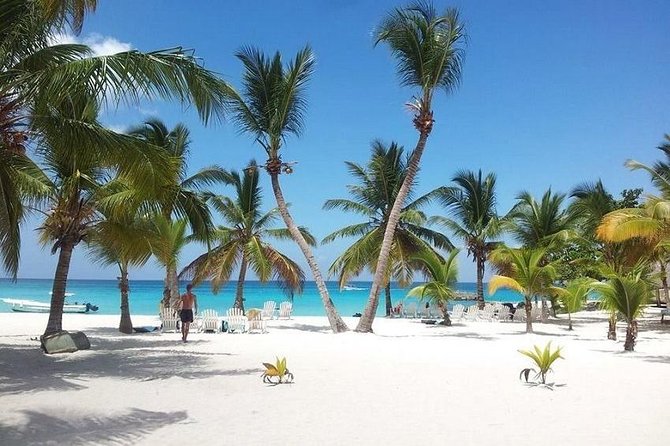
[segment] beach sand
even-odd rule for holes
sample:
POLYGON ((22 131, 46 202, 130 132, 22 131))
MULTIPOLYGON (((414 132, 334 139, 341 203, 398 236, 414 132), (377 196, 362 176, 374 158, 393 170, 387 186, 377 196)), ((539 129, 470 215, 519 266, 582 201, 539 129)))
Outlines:
MULTIPOLYGON (((586 311, 575 316, 575 330, 568 333, 566 317, 535 325, 536 334, 526 336, 523 323, 462 322, 450 327, 424 325, 417 320, 376 319, 373 334, 331 334, 325 317, 298 317, 288 321, 270 321, 267 334, 191 333, 188 344, 181 343, 179 334, 147 334, 123 335, 117 332, 118 316, 64 315, 64 329, 86 331, 92 343, 91 350, 59 355, 43 355, 35 338, 44 330, 48 314, 0 314, 0 444, 132 444, 349 445, 482 444, 511 445, 666 445, 670 439, 670 324, 661 325, 657 309, 650 309, 641 325, 635 353, 623 353, 624 324, 619 324, 619 342, 606 340, 607 324, 603 314, 586 311), (519 371, 531 363, 516 350, 549 341, 562 348, 565 359, 556 362, 549 381, 565 385, 554 389, 524 386, 518 379, 519 371), (274 362, 275 356, 286 357, 296 383, 269 387, 261 381, 262 362, 274 362)), ((132 318, 136 326, 157 324, 157 318, 142 316, 132 318)), ((357 320, 347 317, 350 328, 357 320)))

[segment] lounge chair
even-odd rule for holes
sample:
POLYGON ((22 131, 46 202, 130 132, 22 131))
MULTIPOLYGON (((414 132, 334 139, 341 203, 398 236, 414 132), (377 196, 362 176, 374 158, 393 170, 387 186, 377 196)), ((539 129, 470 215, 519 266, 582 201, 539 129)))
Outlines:
POLYGON ((164 308, 161 312, 160 316, 161 324, 161 332, 177 332, 177 324, 179 320, 178 316, 177 316, 175 311, 169 308, 164 308))
POLYGON ((521 308, 517 307, 514 314, 513 315, 513 319, 511 319, 515 322, 523 322, 527 319, 526 318, 525 308, 521 308))
POLYGON ((237 308, 229 308, 226 313, 226 319, 228 323, 228 333, 242 333, 246 331, 247 317, 243 313, 241 309, 237 308))
POLYGON ((419 317, 426 319, 427 319, 431 318, 430 305, 426 306, 423 302, 420 306, 419 311, 419 317))
POLYGON ((200 317, 200 321, 199 330, 202 332, 210 331, 217 332, 220 330, 220 326, 218 314, 215 310, 211 309, 206 309, 201 312, 200 317))
POLYGON ((496 319, 500 322, 509 322, 510 320, 510 312, 509 307, 503 305, 498 308, 498 313, 497 311, 496 319))
POLYGON ((473 321, 477 320, 479 311, 478 306, 475 304, 468 307, 467 308, 464 314, 464 318, 469 321, 473 321))
POLYGON ((256 313, 248 319, 248 327, 247 332, 250 333, 254 332, 265 333, 267 332, 266 324, 266 320, 264 320, 261 313, 256 313))
POLYGON ((402 312, 403 317, 410 318, 416 318, 417 316, 417 306, 416 302, 410 302, 405 305, 403 305, 402 312))
POLYGON ((282 318, 287 319, 291 319, 292 311, 292 303, 288 301, 283 301, 285 302, 281 302, 279 308, 278 319, 282 318))
POLYGON ((261 315, 263 319, 273 319, 276 305, 275 301, 265 301, 264 304, 261 315))
POLYGON ((429 309, 430 317, 433 318, 439 318, 443 317, 443 313, 441 308, 437 305, 435 304, 431 304, 429 309))
POLYGON ((480 321, 481 320, 489 322, 493 321, 494 317, 494 313, 495 309, 494 305, 490 304, 486 304, 483 309, 478 312, 477 317, 480 321))
POLYGON ((455 304, 453 308, 451 314, 451 319, 454 320, 459 320, 463 319, 464 314, 464 310, 465 308, 463 304, 455 304))

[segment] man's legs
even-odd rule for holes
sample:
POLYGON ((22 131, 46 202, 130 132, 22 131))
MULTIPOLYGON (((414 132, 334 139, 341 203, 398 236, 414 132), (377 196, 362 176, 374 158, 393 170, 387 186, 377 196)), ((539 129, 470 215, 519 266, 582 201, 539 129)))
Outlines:
POLYGON ((190 322, 183 322, 182 325, 182 338, 185 343, 189 332, 190 322))

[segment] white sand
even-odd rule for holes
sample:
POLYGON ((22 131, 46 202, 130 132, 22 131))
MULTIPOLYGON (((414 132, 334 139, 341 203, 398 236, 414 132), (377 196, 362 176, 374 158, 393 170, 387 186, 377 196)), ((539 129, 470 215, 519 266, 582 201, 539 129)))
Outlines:
MULTIPOLYGON (((120 335, 116 316, 64 315, 64 329, 83 329, 89 336, 93 349, 65 355, 43 355, 32 337, 40 335, 46 324, 47 314, 0 314, 0 444, 113 444, 366 445, 385 444, 608 445, 667 445, 670 439, 670 324, 661 326, 657 310, 650 310, 641 327, 636 352, 623 354, 624 326, 620 324, 618 342, 605 340, 607 326, 603 315, 591 312, 577 315, 575 332, 566 331, 565 319, 535 326, 537 334, 525 336, 523 323, 457 323, 454 327, 428 326, 414 320, 378 319, 374 326, 376 334, 330 334, 325 318, 302 317, 289 321, 271 321, 268 334, 191 334, 189 344, 181 344, 179 334, 120 335), (518 379, 519 370, 530 364, 517 350, 550 340, 564 348, 565 360, 559 360, 549 380, 566 385, 552 390, 524 386, 518 379), (296 380, 293 385, 268 386, 261 382, 262 362, 272 361, 276 355, 285 356, 296 380)), ((134 317, 135 326, 157 322, 150 317, 134 317)), ((356 321, 349 318, 347 322, 352 328, 356 321)))

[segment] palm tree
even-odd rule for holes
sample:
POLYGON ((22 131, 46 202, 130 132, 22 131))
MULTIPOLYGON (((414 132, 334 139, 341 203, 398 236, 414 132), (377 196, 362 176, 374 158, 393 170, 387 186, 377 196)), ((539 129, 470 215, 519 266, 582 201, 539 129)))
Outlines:
MULTIPOLYGON (((194 235, 207 241, 213 229, 210 211, 206 201, 208 187, 217 183, 224 183, 228 181, 228 175, 221 167, 214 165, 202 169, 190 177, 187 172, 190 141, 190 132, 184 125, 178 124, 170 131, 164 123, 157 119, 152 119, 128 131, 130 135, 161 149, 172 159, 173 163, 169 172, 160 176, 157 196, 150 199, 145 205, 163 216, 169 223, 175 218, 185 218, 189 224, 194 235)), ((173 308, 180 296, 176 265, 169 262, 166 271, 165 285, 170 291, 170 300, 173 308)), ((144 197, 126 194, 125 199, 126 203, 141 202, 144 197)))
MULTIPOLYGON (((575 236, 575 226, 576 216, 571 213, 569 209, 563 206, 565 194, 553 194, 550 188, 543 195, 539 203, 530 193, 524 191, 516 197, 518 201, 505 218, 507 228, 522 246, 528 248, 545 248, 548 256, 555 252, 569 240, 575 236)), ((541 294, 542 306, 542 319, 546 321, 548 310, 546 296, 541 294)), ((542 262, 550 262, 549 257, 542 262)))
MULTIPOLYGON (((236 194, 234 199, 223 197, 211 197, 210 203, 223 217, 230 226, 219 226, 212 237, 219 244, 208 252, 201 255, 188 265, 180 274, 180 278, 193 278, 193 282, 197 283, 205 279, 210 279, 215 293, 231 277, 234 268, 239 265, 239 270, 234 307, 244 310, 244 300, 243 293, 247 270, 251 268, 262 283, 272 279, 278 280, 284 289, 292 294, 302 292, 304 281, 304 272, 295 262, 266 242, 266 238, 274 238, 279 240, 292 238, 287 229, 273 229, 268 227, 279 217, 279 211, 275 208, 263 214, 261 210, 261 189, 258 184, 259 173, 253 160, 241 176, 236 170, 229 173, 229 183, 234 186, 236 194)), ((301 234, 311 246, 315 246, 315 239, 305 228, 299 227, 301 234)))
MULTIPOLYGON (((108 104, 131 103, 154 98, 177 99, 186 104, 193 104, 205 123, 213 116, 221 118, 226 108, 230 87, 213 73, 203 68, 191 51, 178 48, 147 53, 134 50, 107 56, 92 56, 91 48, 80 44, 52 45, 55 35, 70 28, 76 32, 80 30, 86 13, 95 9, 96 0, 39 1, 25 0, 0 0, 0 147, 0 257, 6 270, 12 275, 16 274, 20 241, 19 226, 25 214, 22 199, 33 193, 43 198, 47 191, 35 184, 34 178, 44 184, 34 166, 21 151, 27 142, 33 142, 56 127, 64 140, 69 140, 73 146, 88 146, 119 155, 138 148, 125 137, 88 123, 77 116, 60 116, 51 112, 76 97, 104 97, 108 104)), ((127 165, 123 168, 137 173, 146 167, 139 163, 134 166, 127 165)), ((136 176, 148 184, 155 175, 136 176)))
POLYGON ((547 251, 547 247, 513 249, 502 245, 490 254, 490 260, 496 267, 501 274, 493 276, 489 282, 489 294, 494 294, 499 288, 508 288, 520 292, 524 297, 526 316, 526 333, 532 333, 531 299, 536 295, 546 293, 555 277, 555 266, 551 263, 546 263, 545 258, 547 251))
POLYGON ((232 102, 234 119, 243 132, 251 134, 266 152, 267 158, 264 167, 270 176, 272 187, 280 213, 292 237, 303 253, 311 270, 318 289, 332 330, 337 333, 349 330, 337 312, 328 292, 326 285, 308 242, 304 238, 289 212, 287 204, 283 195, 279 179, 281 173, 293 173, 292 163, 287 163, 282 160, 280 149, 290 134, 300 136, 304 125, 303 117, 306 110, 305 87, 313 72, 314 58, 310 48, 306 47, 299 51, 294 59, 284 67, 281 56, 278 52, 271 58, 266 57, 260 50, 246 46, 236 54, 246 68, 243 78, 243 95, 234 95, 232 102))
MULTIPOLYGON (((350 162, 346 162, 349 171, 360 183, 347 186, 353 199, 334 199, 325 201, 324 209, 340 209, 346 212, 354 212, 364 217, 367 221, 346 226, 325 237, 322 243, 329 243, 338 238, 357 236, 357 240, 330 265, 329 273, 338 275, 340 288, 366 268, 373 271, 378 257, 385 227, 388 221, 388 216, 407 171, 407 163, 403 155, 403 149, 393 142, 387 147, 379 140, 372 142, 372 156, 366 167, 350 162)), ((433 251, 431 244, 440 249, 454 249, 446 236, 424 226, 427 220, 420 207, 428 202, 438 193, 436 189, 405 205, 402 210, 391 253, 391 261, 386 276, 385 288, 386 294, 386 315, 389 316, 392 308, 390 284, 391 277, 404 287, 413 281, 413 272, 416 268, 415 255, 424 250, 433 251)))
MULTIPOLYGON (((153 157, 146 157, 137 147, 133 138, 127 137, 119 138, 124 147, 133 147, 122 156, 116 151, 109 152, 94 145, 78 145, 61 133, 57 126, 52 127, 41 122, 36 124, 46 130, 37 141, 37 154, 48 177, 45 187, 49 188, 49 193, 42 207, 47 209, 41 229, 40 239, 43 244, 52 243, 51 254, 59 253, 59 257, 54 279, 49 320, 44 335, 62 330, 62 313, 66 285, 72 252, 81 241, 88 241, 102 217, 100 211, 101 204, 110 194, 110 188, 106 188, 110 180, 112 171, 116 171, 121 176, 136 174, 146 175, 150 172, 156 172, 157 164, 151 164, 153 157)), ((34 120, 57 122, 73 117, 82 122, 87 122, 90 127, 97 127, 98 134, 114 133, 100 127, 97 121, 98 105, 93 98, 74 98, 68 103, 62 103, 59 109, 51 109, 51 115, 34 116, 34 120)), ((148 186, 144 191, 148 196, 154 189, 148 186)), ((119 207, 108 206, 110 210, 118 211, 119 207)), ((138 185, 147 185, 139 181, 138 185)))
POLYGON ((151 256, 151 240, 152 234, 149 222, 145 219, 135 218, 129 214, 118 220, 106 219, 96 224, 96 230, 89 241, 91 248, 91 255, 94 261, 106 265, 117 265, 119 269, 118 285, 121 296, 120 305, 121 313, 119 325, 119 331, 126 334, 130 334, 134 331, 130 314, 129 297, 130 290, 128 276, 130 266, 143 266, 151 256))
POLYGON ((586 278, 579 278, 568 283, 565 288, 555 287, 551 287, 551 291, 558 295, 568 315, 569 323, 568 330, 573 330, 571 314, 580 311, 589 294, 593 289, 595 283, 592 279, 586 278))
POLYGON ((495 239, 501 234, 502 230, 496 209, 496 200, 495 189, 496 175, 490 172, 483 180, 481 169, 476 173, 469 171, 458 171, 452 179, 458 186, 446 188, 442 193, 441 201, 454 218, 449 218, 438 216, 430 220, 451 230, 456 236, 464 241, 468 255, 472 256, 477 268, 477 300, 481 309, 484 305, 483 279, 485 271, 485 264, 488 254, 499 244, 495 239))
MULTIPOLYGON (((174 277, 169 277, 170 283, 177 283, 173 288, 178 289, 178 281, 176 273, 181 253, 183 249, 194 238, 187 236, 187 229, 188 223, 185 218, 174 220, 168 218, 161 214, 155 214, 151 216, 151 230, 152 234, 150 238, 151 251, 158 263, 168 271, 174 271, 174 277)), ((178 303, 178 297, 175 301, 171 296, 170 303, 170 307, 176 310, 178 303)))
POLYGON ((432 107, 433 96, 437 90, 441 89, 448 93, 454 90, 460 82, 465 37, 463 24, 460 22, 457 10, 450 9, 440 16, 430 3, 421 2, 411 6, 396 9, 385 18, 376 32, 375 45, 383 42, 388 44, 393 55, 397 60, 397 69, 403 86, 418 87, 419 94, 409 106, 414 113, 413 123, 420 135, 409 161, 407 173, 390 212, 383 239, 368 302, 356 329, 359 332, 371 332, 378 303, 378 295, 385 282, 385 277, 395 233, 406 198, 419 168, 421 158, 434 123, 432 107))
POLYGON ((624 344, 624 351, 633 351, 636 341, 638 329, 636 319, 641 313, 644 305, 651 297, 651 291, 646 281, 642 279, 642 275, 638 273, 629 276, 623 275, 613 275, 606 283, 598 283, 594 285, 595 289, 601 294, 603 307, 612 311, 618 312, 627 322, 626 338, 624 344))
POLYGON ((451 321, 449 317, 447 304, 454 296, 458 273, 456 259, 459 250, 453 249, 446 260, 430 251, 425 251, 417 258, 423 265, 425 271, 430 281, 422 285, 415 287, 408 292, 408 296, 417 297, 421 299, 427 299, 435 303, 442 309, 444 320, 442 324, 447 326, 451 326, 451 321))

